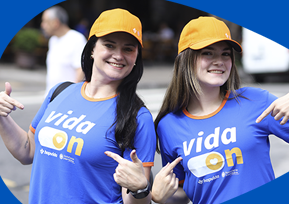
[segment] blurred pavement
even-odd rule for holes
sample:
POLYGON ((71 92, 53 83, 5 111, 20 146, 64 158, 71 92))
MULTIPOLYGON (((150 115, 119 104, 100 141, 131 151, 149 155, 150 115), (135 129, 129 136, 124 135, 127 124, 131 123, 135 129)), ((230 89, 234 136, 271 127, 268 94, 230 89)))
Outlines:
MULTIPOLYGON (((7 81, 11 83, 13 91, 11 92, 40 92, 45 90, 45 83, 46 71, 45 67, 39 67, 36 69, 31 70, 19 68, 13 64, 0 63, 0 90, 4 90, 4 83, 7 81)), ((147 66, 144 67, 144 73, 142 78, 139 84, 138 88, 142 89, 147 88, 164 88, 167 86, 172 75, 173 65, 171 64, 166 64, 168 65, 147 66)))
MULTIPOLYGON (((40 92, 45 90, 45 83, 46 71, 45 67, 38 67, 35 69, 31 70, 19 68, 13 64, 4 63, 0 63, 0 91, 4 89, 4 83, 7 81, 11 83, 14 92, 40 92)), ((139 90, 140 89, 166 88, 168 85, 173 73, 173 64, 164 64, 148 65, 144 64, 144 71, 143 76, 138 86, 139 90)), ((253 79, 249 76, 245 74, 242 69, 239 69, 239 73, 243 83, 251 83, 253 79)))

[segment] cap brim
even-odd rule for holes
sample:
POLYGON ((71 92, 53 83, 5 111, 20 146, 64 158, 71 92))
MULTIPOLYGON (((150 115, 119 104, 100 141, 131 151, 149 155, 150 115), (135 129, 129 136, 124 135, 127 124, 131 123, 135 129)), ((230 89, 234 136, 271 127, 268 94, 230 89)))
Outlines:
POLYGON ((202 49, 208 46, 218 42, 225 41, 229 43, 237 52, 242 52, 242 48, 240 44, 237 42, 236 41, 225 38, 223 39, 217 39, 219 40, 213 39, 205 40, 201 42, 199 42, 190 46, 191 49, 196 50, 202 49))
POLYGON ((118 30, 113 30, 107 31, 97 32, 92 35, 95 35, 97 37, 102 37, 109 34, 117 32, 124 32, 129 34, 133 36, 141 45, 143 48, 143 44, 142 41, 135 36, 125 30, 121 30, 117 29, 118 30))

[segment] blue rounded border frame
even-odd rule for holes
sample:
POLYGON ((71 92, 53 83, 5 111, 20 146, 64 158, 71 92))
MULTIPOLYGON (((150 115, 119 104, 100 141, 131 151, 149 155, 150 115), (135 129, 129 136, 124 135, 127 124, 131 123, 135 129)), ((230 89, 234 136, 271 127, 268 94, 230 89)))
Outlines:
MULTIPOLYGON (((170 1, 198 9, 217 16, 254 31, 288 48, 289 48, 289 41, 287 38, 289 27, 287 24, 287 19, 289 20, 287 10, 289 2, 282 0, 276 0, 272 3, 269 2, 265 4, 263 1, 259 0, 254 1, 250 0, 223 2, 212 0, 201 1, 191 0, 170 0, 170 1)), ((16 0, 12 1, 0 1, 0 19, 2 30, 0 44, 0 55, 1 57, 5 49, 11 40, 22 27, 34 17, 46 9, 65 0, 16 0)), ((229 201, 225 202, 225 204, 241 204, 245 203, 250 204, 261 203, 265 204, 274 203, 283 203, 287 201, 287 185, 289 182, 289 175, 288 173, 256 189, 229 201)), ((20 203, 9 190, 6 186, 1 177, 0 178, 0 203, 19 204, 20 203)))
MULTIPOLYGON (((43 1, 35 0, 18 0, 8 1, 4 0, 0 2, 0 23, 1 27, 0 52, 0 56, 1 56, 9 43, 19 30, 34 17, 46 9, 54 5, 65 1, 63 0, 41 0, 43 1)), ((12 194, 3 181, 0 176, 0 203, 7 204, 21 204, 19 200, 12 194)))
POLYGON ((196 9, 201 10, 232 22, 262 35, 288 48, 289 48, 289 43, 288 36, 289 26, 287 26, 289 18, 288 12, 288 8, 289 2, 284 0, 275 0, 271 2, 266 2, 259 0, 226 1, 204 0, 206 1, 194 0, 169 0, 169 1, 185 5, 196 9))
POLYGON ((34 17, 46 9, 54 5, 65 1, 63 0, 41 0, 43 1, 35 0, 14 0, 12 1, 4 0, 0 2, 0 22, 2 33, 1 31, 0 50, 0 57, 9 43, 19 30, 34 17))

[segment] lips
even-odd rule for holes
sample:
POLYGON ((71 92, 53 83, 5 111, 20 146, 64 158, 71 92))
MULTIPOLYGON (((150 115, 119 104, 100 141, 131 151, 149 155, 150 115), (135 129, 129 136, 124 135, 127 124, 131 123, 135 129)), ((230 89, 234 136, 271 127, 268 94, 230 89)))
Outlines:
POLYGON ((121 64, 111 63, 113 62, 108 62, 109 64, 115 67, 120 68, 122 68, 126 65, 121 64))
POLYGON ((217 74, 223 74, 225 72, 221 70, 210 70, 207 72, 217 74))

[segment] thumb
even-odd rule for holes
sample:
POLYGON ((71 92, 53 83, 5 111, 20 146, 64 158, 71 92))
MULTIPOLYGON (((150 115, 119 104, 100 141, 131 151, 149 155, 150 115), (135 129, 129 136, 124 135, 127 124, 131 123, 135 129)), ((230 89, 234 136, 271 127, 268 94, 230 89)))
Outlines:
POLYGON ((9 97, 12 91, 12 88, 9 82, 6 82, 5 85, 5 92, 9 97))
MULTIPOLYGON (((18 108, 22 110, 23 108, 24 110, 24 106, 22 104, 15 100, 11 98, 9 99, 9 103, 10 103, 14 106, 13 110, 17 110, 15 109, 18 108)), ((5 82, 5 94, 7 94, 10 98, 11 91, 12 93, 12 88, 9 82, 5 82)))
POLYGON ((132 149, 130 156, 134 164, 135 163, 142 163, 139 159, 136 153, 136 152, 135 148, 133 151, 132 149))

